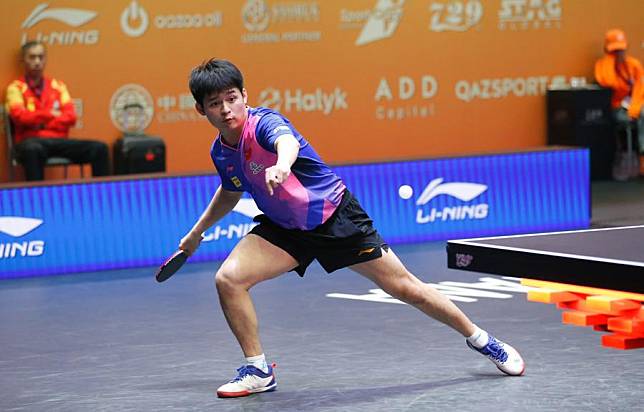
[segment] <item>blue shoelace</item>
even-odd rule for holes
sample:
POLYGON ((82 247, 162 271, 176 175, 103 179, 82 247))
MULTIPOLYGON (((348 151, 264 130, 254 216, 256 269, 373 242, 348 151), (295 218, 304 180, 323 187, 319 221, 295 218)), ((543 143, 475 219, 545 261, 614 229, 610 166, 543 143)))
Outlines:
POLYGON ((245 365, 235 370, 238 372, 238 376, 231 382, 236 382, 242 380, 245 376, 250 375, 254 375, 254 372, 252 368, 251 370, 251 365, 245 365))
POLYGON ((506 351, 502 347, 500 343, 494 338, 490 336, 488 343, 484 348, 480 349, 481 353, 493 359, 503 363, 507 361, 508 355, 506 351))

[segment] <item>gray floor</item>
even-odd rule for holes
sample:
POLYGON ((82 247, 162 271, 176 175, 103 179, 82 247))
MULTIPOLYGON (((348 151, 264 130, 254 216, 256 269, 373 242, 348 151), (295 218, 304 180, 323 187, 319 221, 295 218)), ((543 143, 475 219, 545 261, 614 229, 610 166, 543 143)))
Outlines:
MULTIPOLYGON (((406 306, 371 291, 374 285, 345 269, 328 277, 316 264, 304 280, 291 273, 253 289, 261 325, 261 332, 267 356, 277 364, 278 391, 239 399, 217 399, 215 393, 217 386, 233 377, 242 357, 221 313, 211 280, 218 263, 189 265, 165 284, 156 284, 149 269, 6 281, 0 287, 0 411, 157 411, 161 410, 266 411, 478 411, 492 409, 502 411, 627 411, 642 410, 641 390, 644 379, 644 350, 620 351, 601 347, 599 332, 560 324, 560 311, 551 306, 526 301, 524 293, 448 285, 442 282, 476 283, 483 275, 447 269, 443 242, 395 248, 410 269, 425 281, 435 283, 459 300, 457 304, 479 324, 519 348, 528 363, 525 377, 504 377, 490 362, 465 347, 462 337, 406 306)), ((644 187, 639 181, 625 184, 605 183, 593 185, 594 226, 643 223, 644 187)))

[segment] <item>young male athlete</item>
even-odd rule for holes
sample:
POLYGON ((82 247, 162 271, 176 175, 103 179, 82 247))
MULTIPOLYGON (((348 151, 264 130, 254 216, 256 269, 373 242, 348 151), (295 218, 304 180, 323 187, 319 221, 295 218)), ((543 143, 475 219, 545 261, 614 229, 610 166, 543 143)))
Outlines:
POLYGON ((237 397, 276 389, 276 383, 272 368, 267 362, 258 335, 258 322, 249 291, 252 286, 292 270, 303 276, 308 265, 316 258, 327 272, 347 267, 371 280, 391 296, 411 305, 462 334, 468 346, 486 356, 503 372, 509 375, 522 375, 525 368, 524 361, 514 348, 496 339, 475 325, 447 298, 409 272, 372 226, 372 221, 338 176, 322 161, 311 146, 286 118, 277 112, 266 108, 247 106, 247 95, 241 72, 229 61, 210 59, 192 70, 189 85, 196 102, 196 109, 220 132, 212 145, 211 156, 222 182, 196 224, 180 242, 179 248, 192 255, 200 244, 202 233, 233 209, 245 190, 251 194, 263 214, 254 219, 260 223, 238 243, 216 273, 215 282, 224 315, 246 358, 246 364, 239 368, 237 377, 217 389, 219 397, 237 397))

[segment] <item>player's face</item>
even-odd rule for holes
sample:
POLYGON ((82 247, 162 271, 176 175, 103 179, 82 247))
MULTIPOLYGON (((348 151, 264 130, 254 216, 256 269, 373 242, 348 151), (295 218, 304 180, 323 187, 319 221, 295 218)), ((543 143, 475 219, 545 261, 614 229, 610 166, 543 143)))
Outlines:
POLYGON ((197 109, 202 115, 206 116, 210 123, 225 135, 235 131, 241 132, 247 117, 247 110, 246 106, 247 100, 247 94, 245 89, 230 88, 221 92, 214 92, 204 98, 203 106, 196 104, 197 109))
POLYGON ((38 44, 26 50, 23 59, 26 73, 31 77, 38 77, 42 75, 46 62, 46 53, 43 45, 38 44))

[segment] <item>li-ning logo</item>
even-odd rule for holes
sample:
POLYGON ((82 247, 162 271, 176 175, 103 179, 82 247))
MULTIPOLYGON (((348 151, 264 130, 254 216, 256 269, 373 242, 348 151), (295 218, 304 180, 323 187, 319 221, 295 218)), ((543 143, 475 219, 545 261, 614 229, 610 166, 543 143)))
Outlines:
MULTIPOLYGON (((209 233, 204 233, 202 242, 208 242, 217 241, 222 238, 227 239, 240 239, 253 229, 258 223, 251 221, 250 222, 235 224, 230 224, 227 226, 216 225, 209 233)), ((252 198, 241 198, 232 211, 251 219, 262 213, 252 198)))
POLYGON ((120 19, 121 30, 127 35, 131 37, 138 37, 144 34, 148 27, 149 21, 148 15, 145 9, 138 4, 136 0, 133 0, 127 8, 122 13, 120 19), (134 27, 130 24, 132 20, 140 20, 138 26, 134 27))
POLYGON ((391 37, 397 28, 403 13, 404 0, 378 0, 369 18, 355 43, 358 46, 391 37))
POLYGON ((455 256, 455 261, 456 267, 463 268, 467 267, 471 264, 473 260, 473 256, 468 254, 456 253, 455 256))
MULTIPOLYGON (((438 220, 443 221, 447 221, 471 219, 485 219, 488 215, 489 205, 486 203, 470 204, 453 206, 446 206, 439 209, 435 207, 431 208, 426 214, 423 207, 433 199, 441 195, 448 195, 464 202, 470 202, 485 192, 489 188, 485 185, 476 183, 460 182, 442 183, 444 178, 436 178, 427 185, 416 201, 418 208, 416 218, 416 222, 420 224, 431 223, 438 220)), ((413 193, 413 189, 405 185, 400 188, 399 193, 403 199, 409 199, 413 193)))
POLYGON ((266 167, 262 164, 259 164, 255 162, 251 161, 249 164, 249 166, 253 175, 256 175, 260 173, 266 167))
MULTIPOLYGON (((25 240, 23 241, 17 241, 0 243, 0 259, 5 259, 14 258, 17 256, 29 256, 31 257, 43 255, 45 242, 41 240, 25 240)), ((15 238, 18 238, 26 235, 41 225, 43 221, 39 219, 19 217, 0 217, 0 232, 15 238)))
POLYGON ((25 20, 20 28, 27 29, 32 27, 43 20, 49 19, 59 21, 73 27, 78 27, 88 22, 96 17, 97 13, 92 11, 78 9, 64 8, 51 9, 47 10, 48 4, 44 3, 37 6, 25 20))
POLYGON ((94 29, 82 31, 59 31, 28 33, 27 30, 35 26, 42 21, 47 20, 54 20, 75 28, 84 25, 94 19, 99 14, 95 11, 71 8, 54 8, 48 9, 48 4, 42 3, 35 7, 28 17, 23 22, 21 27, 25 32, 22 33, 22 44, 24 44, 30 39, 42 42, 49 45, 71 45, 75 44, 92 45, 98 43, 99 35, 99 31, 94 29))

